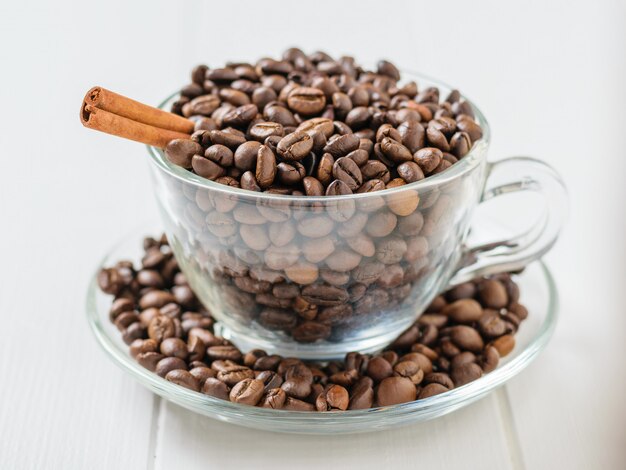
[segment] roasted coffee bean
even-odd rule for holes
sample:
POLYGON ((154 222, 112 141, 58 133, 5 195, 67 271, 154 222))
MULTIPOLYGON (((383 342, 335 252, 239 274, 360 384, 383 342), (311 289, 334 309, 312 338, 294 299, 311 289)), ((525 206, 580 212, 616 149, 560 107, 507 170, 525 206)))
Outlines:
POLYGON ((484 348, 484 343, 479 333, 473 328, 463 325, 453 326, 450 333, 451 340, 460 348, 475 352, 479 352, 484 348))
POLYGON ((254 372, 247 367, 243 366, 236 365, 228 367, 224 370, 219 371, 217 374, 217 378, 225 383, 229 386, 232 387, 239 382, 245 379, 250 379, 254 378, 254 372))
POLYGON ((254 170, 256 167, 257 157, 262 145, 261 143, 254 141, 250 141, 240 144, 234 154, 234 166, 243 171, 254 170))
POLYGON ((169 371, 165 377, 166 380, 193 391, 198 392, 200 391, 200 386, 198 380, 191 374, 187 370, 177 369, 175 370, 169 371))
POLYGON ((477 321, 482 317, 483 313, 481 305, 476 301, 470 298, 458 300, 445 306, 441 313, 448 316, 452 320, 458 323, 469 324, 477 321))
POLYGON ((163 357, 156 365, 154 372, 161 377, 165 378, 168 373, 174 370, 187 370, 187 365, 183 359, 176 357, 163 357))
POLYGON ((286 310, 271 308, 265 308, 259 316, 259 323, 266 328, 274 330, 289 330, 295 327, 297 323, 297 316, 286 310))
POLYGON ((188 352, 186 343, 182 339, 178 338, 171 337, 163 340, 160 345, 160 352, 166 356, 171 357, 175 357, 185 360, 188 356, 188 352))
POLYGON ((424 174, 421 168, 415 162, 411 161, 407 161, 398 166, 397 169, 398 175, 407 183, 412 183, 424 179, 424 174))
POLYGON ((415 400, 417 395, 417 391, 415 386, 409 379, 402 377, 388 377, 383 380, 378 387, 376 395, 377 403, 381 406, 388 406, 407 402, 415 400))
POLYGON ((417 398, 421 400, 427 398, 443 393, 447 392, 449 389, 443 385, 438 383, 434 382, 428 384, 421 388, 420 392, 417 398))
MULTIPOLYGON (((385 183, 389 182, 390 178, 390 174, 389 170, 386 165, 379 161, 375 160, 369 160, 364 163, 360 168, 362 175, 364 180, 368 180, 375 179, 383 181, 385 183)), ((361 152, 365 154, 365 152, 360 150, 356 150, 344 158, 348 158, 356 152, 361 152)), ((350 158, 355 162, 354 158, 350 158)))
POLYGON ((258 149, 256 161, 256 180, 259 186, 263 189, 270 187, 274 181, 277 170, 276 159, 274 154, 270 148, 264 145, 263 145, 258 149))
POLYGON ((344 411, 348 408, 349 402, 349 395, 347 390, 343 387, 339 385, 332 385, 316 398, 316 407, 318 411, 328 411, 339 410, 344 411))
POLYGON ((307 177, 303 178, 303 185, 306 196, 320 196, 324 195, 324 188, 321 182, 317 179, 308 175, 307 177))
POLYGON ((378 356, 373 358, 369 360, 367 367, 366 374, 376 382, 380 382, 384 379, 393 375, 393 369, 391 365, 387 360, 382 357, 378 356))
POLYGON ((413 154, 423 147, 424 147, 425 131, 423 126, 418 121, 412 120, 408 120, 403 122, 398 126, 397 131, 399 132, 401 139, 401 143, 413 154))
POLYGON ((168 143, 165 149, 165 153, 169 161, 177 165, 188 169, 192 167, 192 159, 194 155, 203 155, 203 150, 200 144, 188 139, 174 139, 168 143))
POLYGON ((288 397, 284 391, 280 388, 275 387, 267 391, 263 396, 259 405, 264 408, 278 409, 282 409, 288 397))
POLYGON ((205 366, 198 366, 189 370, 190 374, 196 378, 201 388, 203 387, 207 379, 215 377, 216 373, 214 370, 209 368, 205 366))
POLYGON ((205 380, 201 390, 205 394, 217 398, 224 400, 229 400, 230 389, 226 384, 219 380, 215 378, 210 377, 205 380))
POLYGON ((336 160, 333 166, 333 176, 334 178, 343 182, 353 191, 357 189, 362 184, 363 178, 360 169, 354 161, 346 157, 343 157, 336 160))
POLYGON ((148 334, 150 338, 154 340, 158 343, 160 343, 167 338, 174 337, 176 332, 174 322, 172 319, 164 315, 160 315, 153 318, 148 327, 148 334))
POLYGON ((413 155, 413 159, 419 166, 425 174, 429 174, 435 170, 441 162, 443 157, 443 153, 438 148, 428 147, 419 150, 413 155))
POLYGON ((296 87, 289 95, 287 102, 290 109, 299 114, 304 115, 314 115, 319 113, 323 110, 326 103, 326 98, 323 92, 317 88, 301 87, 296 87))
POLYGON ((285 132, 283 127, 280 123, 270 122, 258 122, 249 127, 248 133, 252 139, 261 142, 265 142, 266 139, 271 136, 283 137, 285 132))
POLYGON ((488 373, 496 369, 500 358, 500 355, 498 351, 494 346, 488 345, 484 350, 481 358, 479 364, 482 368, 484 373, 488 373))
POLYGON ((470 138, 472 142, 475 142, 481 138, 483 134, 482 130, 478 124, 477 124, 473 119, 470 118, 466 119, 458 120, 457 125, 459 131, 466 133, 470 138))
POLYGON ((481 301, 486 308, 500 309, 506 307, 508 303, 508 295, 505 286, 499 281, 491 279, 482 280, 478 285, 478 294, 481 301))
POLYGON ((471 362, 463 364, 458 367, 452 369, 451 377, 456 387, 459 387, 477 379, 481 377, 483 373, 482 369, 476 363, 471 362))
POLYGON ((497 311, 493 310, 484 310, 483 315, 479 319, 477 324, 480 331, 485 337, 490 338, 498 337, 504 335, 506 332, 506 324, 497 311))
POLYGON ((226 171, 223 167, 209 159, 199 155, 194 155, 192 159, 192 167, 195 172, 199 175, 207 179, 211 180, 215 180, 225 175, 226 171))
POLYGON ((240 351, 236 347, 229 345, 217 345, 208 347, 207 351, 207 355, 210 359, 215 360, 228 360, 237 361, 241 359, 242 355, 240 351))
POLYGON ((504 357, 512 351, 515 346, 515 339, 512 335, 509 334, 501 336, 492 342, 492 346, 498 351, 500 357, 504 357))
POLYGON ((359 148, 360 144, 360 139, 355 135, 350 133, 350 134, 339 135, 330 139, 325 147, 324 146, 323 152, 331 154, 335 159, 342 157, 359 148))
POLYGON ((301 290, 303 299, 312 304, 322 306, 329 306, 338 305, 344 303, 349 297, 348 293, 345 289, 332 286, 322 285, 313 285, 307 286, 301 290))
POLYGON ((277 165, 277 177, 278 181, 282 183, 290 186, 295 185, 302 181, 306 174, 305 168, 301 163, 297 162, 292 162, 288 163, 282 162, 277 165))
POLYGON ((288 161, 299 161, 306 157, 311 151, 313 147, 313 140, 309 134, 301 131, 296 131, 282 138, 277 145, 277 151, 281 157, 288 161))

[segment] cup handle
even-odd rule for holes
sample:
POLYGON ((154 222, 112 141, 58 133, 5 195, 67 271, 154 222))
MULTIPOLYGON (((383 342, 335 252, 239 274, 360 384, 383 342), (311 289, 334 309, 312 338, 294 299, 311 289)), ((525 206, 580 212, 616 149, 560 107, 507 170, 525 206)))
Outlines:
POLYGON ((449 287, 468 281, 476 277, 502 272, 517 271, 544 255, 553 246, 566 219, 568 210, 568 198, 566 188, 561 178, 554 169, 542 161, 528 157, 512 157, 488 164, 486 182, 481 199, 481 203, 502 195, 523 191, 533 191, 543 196, 543 211, 536 223, 523 232, 513 237, 480 245, 466 247, 455 273, 449 281, 449 287))

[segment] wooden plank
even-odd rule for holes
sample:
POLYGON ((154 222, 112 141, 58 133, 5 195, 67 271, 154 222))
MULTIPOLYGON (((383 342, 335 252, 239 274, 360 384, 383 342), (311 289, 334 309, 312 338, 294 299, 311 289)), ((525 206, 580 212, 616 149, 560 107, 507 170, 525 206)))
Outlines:
POLYGON ((468 468, 497 469, 517 468, 511 460, 506 430, 502 428, 497 395, 493 393, 484 399, 448 416, 428 422, 380 432, 351 435, 308 436, 274 433, 244 428, 203 417, 164 401, 162 412, 155 466, 157 470, 174 468, 197 469, 249 468, 274 470, 300 468, 359 468, 363 469, 400 468, 431 468, 460 469, 468 468))

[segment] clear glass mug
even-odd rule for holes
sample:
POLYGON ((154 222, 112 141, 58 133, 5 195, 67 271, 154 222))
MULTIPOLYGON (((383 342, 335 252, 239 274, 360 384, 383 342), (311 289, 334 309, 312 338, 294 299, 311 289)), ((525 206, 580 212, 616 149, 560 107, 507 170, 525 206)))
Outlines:
MULTIPOLYGON (((242 349, 260 348, 271 354, 321 360, 340 358, 350 351, 373 352, 385 346, 412 324, 441 289, 478 276, 519 269, 543 255, 555 242, 566 213, 567 195, 561 179, 550 166, 532 158, 514 157, 491 163, 486 162, 491 130, 481 111, 472 104, 475 116, 483 131, 483 138, 476 143, 468 155, 445 171, 420 181, 384 191, 329 197, 298 197, 252 192, 212 182, 170 163, 159 149, 149 147, 155 192, 168 239, 181 268, 199 298, 221 324, 222 333, 242 349), (480 202, 515 191, 535 191, 544 196, 543 218, 518 237, 472 248, 465 244, 474 210, 480 202)), ((416 74, 404 75, 422 85, 437 85, 444 96, 451 88, 416 74)), ((175 96, 160 105, 166 110, 175 96)))

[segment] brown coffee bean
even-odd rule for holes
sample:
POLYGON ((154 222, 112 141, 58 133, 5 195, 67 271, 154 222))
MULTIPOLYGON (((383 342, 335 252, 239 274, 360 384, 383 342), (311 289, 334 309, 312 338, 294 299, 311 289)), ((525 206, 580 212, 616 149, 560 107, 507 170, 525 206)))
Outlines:
POLYGON ((402 377, 388 377, 383 380, 378 387, 376 395, 377 403, 381 406, 388 406, 407 402, 415 400, 417 395, 417 391, 415 386, 409 379, 402 377))
POLYGON ((451 328, 450 335, 451 340, 460 348, 474 352, 479 352, 484 348, 484 343, 479 333, 473 328, 463 325, 459 325, 451 328))
POLYGON ((296 326, 298 319, 296 315, 286 310, 271 308, 264 308, 259 316, 259 323, 266 328, 274 330, 290 330, 296 326))
POLYGON ((395 163, 399 164, 410 161, 413 159, 411 152, 402 144, 390 138, 386 137, 380 142, 380 147, 384 155, 390 160, 395 163))
POLYGON ((167 374, 171 371, 176 370, 187 370, 187 365, 183 359, 176 357, 163 357, 156 365, 154 372, 161 377, 165 378, 167 374))
POLYGON ((349 134, 334 136, 328 142, 322 151, 325 153, 329 153, 336 159, 347 155, 351 152, 358 149, 360 145, 360 139, 355 134, 349 134))
POLYGON ((352 270, 358 266, 362 258, 359 254, 347 249, 340 250, 335 250, 332 256, 328 257, 326 260, 326 265, 331 269, 338 272, 347 272, 352 270))
POLYGON ((259 406, 265 408, 278 409, 282 409, 287 399, 286 393, 280 388, 274 387, 276 388, 269 389, 266 393, 262 398, 259 406))
POLYGON ((282 409, 290 411, 315 411, 315 407, 311 404, 301 400, 291 397, 287 396, 284 404, 282 409))
POLYGON ((282 162, 277 165, 277 177, 278 181, 282 183, 290 186, 295 185, 301 181, 306 175, 306 171, 304 167, 301 163, 297 162, 293 162, 289 163, 282 162))
POLYGON ((263 190, 269 187, 273 184, 277 171, 275 155, 269 147, 263 145, 258 149, 256 161, 256 172, 255 177, 258 184, 263 190))
POLYGON ((508 303, 508 295, 505 286, 499 281, 491 279, 482 280, 478 285, 478 295, 483 305, 487 308, 500 309, 506 307, 508 303))
POLYGON ((458 300, 448 305, 442 310, 442 313, 454 321, 459 323, 468 324, 478 321, 482 317, 483 313, 481 305, 476 301, 470 298, 458 300))
POLYGON ((198 380, 191 374, 187 370, 177 369, 175 370, 170 370, 165 377, 166 380, 193 391, 198 392, 200 391, 200 386, 198 380))
POLYGON ((369 218, 369 222, 366 227, 366 231, 370 236, 378 238, 387 236, 394 230, 397 224, 397 217, 391 213, 380 212, 369 218))
POLYGON ((238 365, 234 365, 226 368, 218 372, 216 377, 231 387, 245 379, 250 379, 254 378, 254 372, 250 368, 243 366, 238 365))
POLYGON ((466 384, 471 382, 479 378, 483 375, 483 370, 475 363, 471 362, 463 364, 458 367, 452 369, 451 377, 454 382, 456 387, 459 387, 466 384))
POLYGON ((186 343, 182 339, 178 338, 171 337, 163 340, 160 345, 160 352, 166 356, 171 357, 176 357, 185 360, 188 356, 188 352, 186 343))
POLYGON ((297 378, 293 378, 295 379, 285 380, 280 388, 290 397, 298 399, 305 399, 311 392, 311 383, 305 380, 297 378))
POLYGON ((326 103, 326 98, 323 92, 317 88, 301 87, 296 87, 289 95, 287 102, 290 109, 299 114, 304 115, 314 115, 319 113, 323 110, 326 103))
POLYGON ((424 179, 424 174, 421 168, 415 162, 411 161, 407 161, 398 166, 397 171, 399 176, 407 183, 412 183, 424 179))
POLYGON ((499 337, 490 344, 498 351, 500 357, 505 357, 514 349, 515 345, 515 339, 512 334, 508 334, 499 337))
POLYGON ((175 336, 176 331, 174 323, 172 319, 164 315, 160 315, 152 319, 148 327, 148 336, 155 341, 160 344, 164 339, 169 338, 175 336))
POLYGON ((494 310, 485 310, 483 314, 478 321, 478 327, 480 331, 484 336, 488 338, 492 338, 504 335, 506 332, 506 325, 504 321, 500 316, 498 312, 494 310))
POLYGON ((202 387, 202 393, 217 398, 224 400, 229 400, 230 389, 226 384, 219 380, 215 378, 209 377, 205 381, 202 387))
POLYGON ((302 285, 311 284, 316 281, 319 275, 319 271, 317 265, 303 261, 299 261, 292 265, 285 268, 285 273, 288 279, 295 283, 302 285))
POLYGON ((428 147, 418 150, 413 156, 413 161, 419 165, 422 170, 424 174, 429 174, 435 170, 443 159, 443 153, 438 148, 428 147))
POLYGON ((422 382, 424 375, 423 371, 420 369, 418 364, 412 361, 402 361, 394 365, 393 370, 393 375, 399 377, 404 377, 409 379, 412 383, 416 385, 422 382))
POLYGON ((458 121, 457 122, 457 127, 459 131, 463 132, 468 134, 472 142, 475 142, 481 138, 483 134, 482 130, 476 122, 471 119, 463 119, 458 121))
POLYGON ((378 356, 369 360, 366 373, 371 378, 376 382, 380 382, 384 379, 393 375, 393 369, 390 363, 382 357, 378 356))
POLYGON ((412 120, 408 120, 403 122, 398 126, 397 130, 401 137, 401 143, 413 154, 423 147, 424 147, 425 133, 424 127, 418 121, 412 120))
POLYGON ((497 349, 493 346, 487 345, 484 350, 479 364, 483 368, 484 373, 488 373, 496 369, 500 359, 500 355, 497 349))
POLYGON ((202 147, 197 143, 191 140, 185 139, 174 139, 168 143, 165 149, 165 153, 169 161, 184 168, 191 168, 192 158, 195 155, 202 155, 203 153, 202 147))
POLYGON ((255 169, 258 154, 262 146, 259 142, 253 141, 249 141, 240 145, 234 153, 234 166, 243 171, 247 171, 255 169))
POLYGON ((263 121, 254 124, 249 128, 248 133, 252 139, 261 142, 265 142, 266 139, 271 136, 283 137, 285 133, 284 128, 281 123, 271 122, 267 122, 263 121))
POLYGON ((332 306, 341 304, 348 300, 349 296, 347 291, 345 289, 337 287, 324 285, 312 285, 302 288, 302 298, 313 305, 326 306, 332 306))
POLYGON ((277 146, 277 151, 281 157, 288 161, 298 161, 304 159, 311 151, 313 147, 313 140, 309 134, 301 131, 297 131, 283 137, 279 142, 277 146))
POLYGON ((226 360, 237 361, 241 360, 242 356, 241 352, 234 346, 230 345, 217 345, 208 347, 207 351, 207 355, 210 359, 215 360, 226 360))
POLYGON ((223 145, 231 149, 235 149, 246 142, 245 136, 239 132, 232 132, 235 130, 228 131, 228 129, 221 130, 214 130, 210 131, 210 140, 212 144, 218 144, 223 145))
POLYGON ((318 411, 330 411, 339 410, 344 411, 348 408, 349 402, 349 395, 347 390, 343 387, 339 385, 332 385, 316 398, 316 407, 318 411))
POLYGON ((333 176, 344 183, 353 191, 357 189, 363 182, 363 178, 360 169, 354 161, 345 157, 343 157, 336 160, 333 166, 333 176))
POLYGON ((212 161, 199 155, 194 155, 192 159, 192 167, 195 172, 199 175, 207 179, 214 180, 225 175, 226 172, 224 168, 212 161))
POLYGON ((198 366, 189 370, 190 374, 196 378, 201 388, 202 389, 207 379, 215 377, 216 373, 214 370, 204 366, 198 366))
POLYGON ((449 389, 438 383, 434 382, 428 384, 421 388, 420 392, 417 398, 421 400, 427 398, 443 393, 447 392, 449 389))
POLYGON ((324 188, 321 182, 317 179, 311 176, 306 176, 302 181, 305 193, 308 196, 320 196, 324 195, 324 188))

